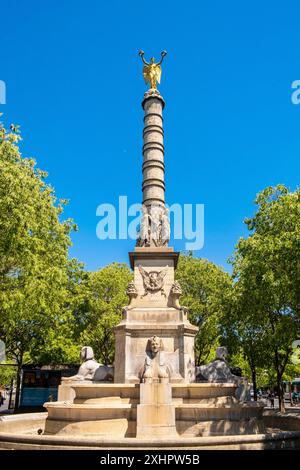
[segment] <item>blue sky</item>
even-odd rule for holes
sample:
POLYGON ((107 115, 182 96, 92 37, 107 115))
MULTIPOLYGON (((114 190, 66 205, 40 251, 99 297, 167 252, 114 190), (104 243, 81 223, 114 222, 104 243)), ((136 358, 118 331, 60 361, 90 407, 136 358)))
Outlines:
MULTIPOLYGON (((148 2, 142 0, 112 1, 88 0, 28 0, 24 2, 1 2, 1 48, 0 79, 5 81, 7 89, 7 104, 0 107, 6 125, 20 123, 23 137, 22 150, 24 155, 36 157, 39 167, 49 172, 48 181, 55 187, 57 196, 71 199, 65 214, 74 218, 80 231, 73 235, 71 254, 86 263, 87 269, 96 269, 113 261, 127 262, 127 252, 133 248, 132 240, 98 240, 96 236, 96 207, 102 203, 117 203, 119 195, 127 195, 129 204, 141 201, 142 96, 146 89, 142 77, 142 65, 137 54, 143 48, 147 57, 158 57, 163 48, 167 50, 160 90, 165 99, 166 197, 168 203, 201 203, 205 205, 205 243, 203 249, 195 253, 229 269, 226 262, 240 236, 246 234, 242 219, 253 214, 255 195, 266 186, 284 183, 294 190, 299 184, 300 107, 291 103, 291 83, 300 78, 299 45, 299 5, 273 1, 222 1, 206 2, 197 0, 148 2)), ((184 249, 183 242, 176 241, 175 249, 184 249)))

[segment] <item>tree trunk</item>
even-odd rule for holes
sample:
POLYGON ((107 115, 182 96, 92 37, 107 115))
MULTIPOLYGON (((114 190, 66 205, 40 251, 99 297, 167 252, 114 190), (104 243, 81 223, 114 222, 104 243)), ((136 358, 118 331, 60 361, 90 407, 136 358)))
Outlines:
POLYGON ((254 368, 252 368, 251 371, 253 387, 254 395, 254 400, 257 401, 257 382, 256 377, 257 379, 256 369, 254 368))
POLYGON ((277 371, 277 383, 279 402, 279 410, 282 414, 283 413, 285 412, 284 393, 282 382, 281 383, 282 374, 279 373, 279 371, 277 371))
POLYGON ((13 393, 14 380, 12 377, 10 387, 9 404, 8 405, 8 410, 12 409, 11 408, 12 397, 13 393))
POLYGON ((21 361, 18 365, 17 374, 16 391, 15 400, 15 409, 14 407, 15 412, 18 411, 19 407, 20 393, 21 384, 22 370, 22 359, 21 361))
POLYGON ((282 364, 280 364, 279 356, 279 352, 275 348, 275 361, 276 375, 278 392, 279 404, 279 411, 284 414, 285 410, 284 395, 284 390, 282 382, 282 378, 289 356, 289 352, 287 352, 284 360, 282 364))
POLYGON ((247 360, 251 370, 251 375, 253 388, 254 396, 254 400, 257 401, 257 375, 256 368, 255 357, 251 355, 251 353, 247 355, 247 360))

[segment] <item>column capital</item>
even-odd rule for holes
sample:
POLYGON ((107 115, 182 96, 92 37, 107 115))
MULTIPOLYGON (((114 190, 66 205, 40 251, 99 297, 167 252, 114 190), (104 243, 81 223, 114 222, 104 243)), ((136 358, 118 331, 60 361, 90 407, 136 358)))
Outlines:
POLYGON ((146 92, 145 92, 142 104, 143 110, 147 100, 155 98, 160 100, 162 103, 162 109, 164 108, 165 104, 165 102, 163 98, 157 89, 151 88, 153 89, 150 89, 146 92))

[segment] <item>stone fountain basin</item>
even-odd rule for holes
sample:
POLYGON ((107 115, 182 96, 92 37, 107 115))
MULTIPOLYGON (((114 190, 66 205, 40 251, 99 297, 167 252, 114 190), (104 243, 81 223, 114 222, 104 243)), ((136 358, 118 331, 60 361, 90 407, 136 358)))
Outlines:
MULTIPOLYGON (((135 437, 137 433, 137 409, 140 398, 140 384, 77 383, 63 385, 64 392, 59 394, 61 401, 45 403, 48 413, 45 429, 45 434, 52 434, 87 435, 96 434, 103 437, 113 436, 121 438, 135 437), (61 400, 69 396, 70 400, 61 400)), ((235 397, 236 384, 232 383, 172 383, 171 387, 172 401, 174 407, 177 433, 186 437, 195 437, 215 435, 250 434, 256 434, 263 430, 261 419, 262 417, 263 407, 255 403, 240 404, 235 397)), ((157 414, 155 406, 148 418, 157 432, 163 407, 157 414)), ((163 395, 160 399, 164 399, 163 395)))
MULTIPOLYGON (((246 435, 214 436, 206 437, 187 437, 150 439, 122 438, 106 438, 95 435, 83 436, 61 435, 37 435, 38 429, 44 429, 47 413, 34 413, 0 417, 0 449, 47 450, 120 450, 146 449, 157 450, 161 449, 194 450, 254 450, 277 449, 300 449, 300 417, 291 416, 291 423, 286 415, 282 416, 283 424, 299 429, 287 431, 283 430, 270 431, 266 433, 246 435)), ((275 419, 276 425, 280 425, 280 416, 268 413, 267 420, 275 419)))
POLYGON ((139 400, 139 384, 114 384, 76 383, 71 386, 76 400, 45 403, 49 413, 39 413, 8 415, 0 417, 0 448, 37 449, 159 449, 255 449, 300 448, 300 416, 281 415, 271 411, 263 412, 263 406, 253 402, 240 404, 235 397, 236 384, 228 383, 210 383, 172 384, 172 400, 175 408, 176 430, 172 438, 168 433, 158 438, 136 438, 136 417, 139 400))

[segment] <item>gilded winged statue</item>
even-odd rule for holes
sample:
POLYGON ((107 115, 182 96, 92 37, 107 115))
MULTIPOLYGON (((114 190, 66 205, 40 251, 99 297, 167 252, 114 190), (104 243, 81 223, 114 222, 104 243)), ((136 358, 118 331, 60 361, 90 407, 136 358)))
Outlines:
POLYGON ((157 89, 157 87, 156 82, 160 83, 161 77, 161 68, 160 66, 166 54, 167 54, 166 51, 161 52, 161 60, 157 63, 155 63, 155 60, 153 56, 151 59, 151 63, 147 62, 144 58, 144 51, 139 51, 139 55, 141 56, 142 60, 145 65, 143 69, 143 73, 144 79, 146 84, 150 83, 150 89, 157 89))
POLYGON ((141 276, 142 276, 144 285, 145 293, 142 297, 144 297, 149 293, 154 293, 160 291, 162 295, 166 296, 165 292, 163 288, 164 280, 164 278, 168 270, 168 266, 167 266, 161 271, 160 272, 154 271, 147 272, 141 265, 139 265, 139 269, 141 276))

